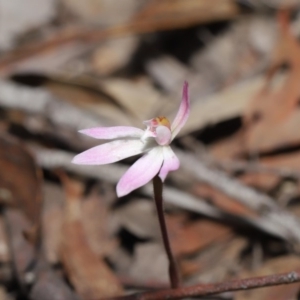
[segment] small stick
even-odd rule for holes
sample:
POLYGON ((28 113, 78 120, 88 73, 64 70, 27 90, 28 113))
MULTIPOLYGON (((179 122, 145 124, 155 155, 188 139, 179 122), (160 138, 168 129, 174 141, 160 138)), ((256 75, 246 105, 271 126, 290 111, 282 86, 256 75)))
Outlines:
POLYGON ((154 197, 158 215, 159 222, 165 249, 167 255, 169 260, 169 273, 171 285, 172 288, 178 288, 180 285, 180 278, 178 269, 176 261, 172 251, 168 235, 165 218, 164 214, 163 203, 163 198, 162 194, 163 190, 163 184, 161 180, 158 175, 156 175, 153 180, 154 193, 154 197))
POLYGON ((209 284, 199 284, 187 287, 182 287, 174 289, 169 289, 144 293, 136 294, 125 296, 102 299, 103 300, 173 300, 177 299, 195 297, 212 295, 227 292, 252 289, 278 285, 285 284, 289 284, 297 282, 300 282, 300 270, 291 272, 266 276, 232 280, 219 283, 209 284))

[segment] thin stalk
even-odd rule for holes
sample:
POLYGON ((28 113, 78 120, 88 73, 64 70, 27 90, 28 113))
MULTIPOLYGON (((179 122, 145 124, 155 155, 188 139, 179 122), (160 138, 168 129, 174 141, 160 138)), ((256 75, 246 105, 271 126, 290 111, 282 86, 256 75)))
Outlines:
POLYGON ((230 292, 242 290, 246 290, 265 287, 280 285, 285 284, 291 284, 296 282, 300 282, 300 270, 279 274, 270 275, 266 276, 231 280, 217 283, 207 284, 203 284, 203 283, 191 286, 175 289, 161 290, 128 295, 124 296, 108 298, 103 298, 100 300, 173 300, 185 298, 200 297, 205 297, 209 296, 226 292, 230 292))
POLYGON ((173 288, 178 288, 180 285, 180 278, 178 269, 176 261, 172 251, 170 243, 166 224, 163 206, 163 195, 162 197, 163 189, 163 184, 159 176, 155 176, 153 180, 154 193, 154 197, 158 216, 160 228, 162 235, 164 246, 169 262, 169 275, 172 289, 173 288))

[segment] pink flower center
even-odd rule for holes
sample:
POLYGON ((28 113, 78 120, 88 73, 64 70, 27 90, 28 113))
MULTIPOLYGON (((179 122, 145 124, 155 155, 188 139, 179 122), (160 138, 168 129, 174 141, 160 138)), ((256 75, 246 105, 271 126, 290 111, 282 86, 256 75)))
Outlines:
POLYGON ((168 145, 171 141, 171 128, 169 120, 166 117, 160 116, 144 122, 147 126, 147 136, 151 136, 155 138, 156 142, 160 145, 168 145))

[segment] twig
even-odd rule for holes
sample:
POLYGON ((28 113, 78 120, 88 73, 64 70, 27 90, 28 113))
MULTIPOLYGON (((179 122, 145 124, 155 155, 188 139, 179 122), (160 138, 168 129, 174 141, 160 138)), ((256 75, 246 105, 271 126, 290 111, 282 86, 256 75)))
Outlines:
POLYGON ((163 205, 163 184, 161 180, 157 174, 153 179, 154 197, 157 211, 159 222, 161 232, 165 250, 169 261, 169 275, 172 289, 173 288, 178 288, 180 285, 180 277, 178 268, 175 257, 174 257, 171 246, 169 238, 165 219, 163 205))
POLYGON ((239 279, 212 284, 200 284, 187 287, 183 287, 175 289, 169 289, 137 294, 119 297, 107 298, 107 300, 171 300, 183 298, 192 297, 207 296, 226 292, 244 290, 273 286, 284 284, 289 284, 297 282, 300 282, 300 270, 291 272, 273 275, 258 277, 243 279, 239 279))

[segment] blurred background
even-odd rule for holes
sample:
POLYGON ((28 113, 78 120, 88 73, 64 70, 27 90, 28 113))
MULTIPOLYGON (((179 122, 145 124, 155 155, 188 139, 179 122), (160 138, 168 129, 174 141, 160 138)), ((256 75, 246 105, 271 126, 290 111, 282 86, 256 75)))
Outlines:
MULTIPOLYGON (((163 114, 172 120, 179 106, 183 81, 189 81, 191 100, 191 116, 173 144, 173 148, 180 158, 181 168, 167 177, 164 191, 165 209, 172 247, 178 261, 184 284, 211 283, 237 278, 274 274, 300 269, 300 50, 300 0, 25 0, 0 0, 0 300, 27 299, 39 300, 74 299, 97 299, 134 292, 168 287, 167 260, 163 248, 153 201, 151 185, 147 185, 120 199, 116 197, 115 186, 121 176, 136 159, 132 158, 110 165, 88 167, 71 164, 73 156, 102 142, 76 133, 81 129, 99 126, 129 125, 143 128, 143 121, 163 114)), ((212 299, 259 300, 300 300, 300 283, 295 284, 219 295, 212 299)))

